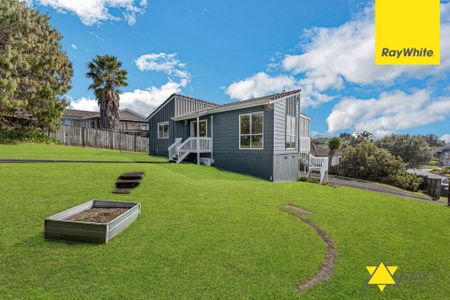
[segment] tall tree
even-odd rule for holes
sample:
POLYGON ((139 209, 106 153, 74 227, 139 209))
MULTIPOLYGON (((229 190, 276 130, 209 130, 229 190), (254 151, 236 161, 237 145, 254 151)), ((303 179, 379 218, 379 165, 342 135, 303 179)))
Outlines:
POLYGON ((62 97, 70 88, 70 83, 73 73, 71 64, 61 46, 62 35, 49 25, 49 17, 43 15, 38 11, 17 0, 1 0, 0 5, 0 125, 1 129, 29 131, 56 130, 60 125, 60 118, 67 104, 62 97))
POLYGON ((427 142, 423 137, 405 134, 406 135, 399 135, 394 134, 385 137, 377 142, 378 146, 387 150, 395 156, 400 158, 410 167, 416 167, 422 164, 427 163, 431 160, 432 156, 431 153, 431 149, 427 142))
POLYGON ((117 129, 119 126, 119 109, 120 91, 118 87, 127 86, 127 70, 121 69, 122 63, 115 56, 105 55, 103 56, 97 56, 93 61, 88 64, 89 71, 86 75, 87 77, 92 79, 93 83, 88 88, 94 90, 94 92, 100 108, 100 127, 103 129, 117 129))
POLYGON ((440 147, 445 145, 446 144, 444 140, 442 140, 437 136, 434 134, 428 134, 422 136, 426 141, 429 145, 431 147, 440 147))

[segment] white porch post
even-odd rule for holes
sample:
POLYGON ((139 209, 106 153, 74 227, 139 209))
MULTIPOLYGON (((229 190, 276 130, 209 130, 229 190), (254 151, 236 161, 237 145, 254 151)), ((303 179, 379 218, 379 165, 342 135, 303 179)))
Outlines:
POLYGON ((199 166, 200 162, 200 154, 199 147, 200 149, 199 136, 200 138, 199 131, 199 116, 197 116, 196 123, 196 128, 197 136, 196 134, 197 140, 196 138, 197 148, 196 146, 197 150, 197 163, 199 166))
POLYGON ((213 159, 213 139, 214 135, 212 134, 214 134, 213 125, 213 115, 211 115, 211 126, 210 124, 211 128, 211 150, 210 148, 211 152, 211 159, 213 159))

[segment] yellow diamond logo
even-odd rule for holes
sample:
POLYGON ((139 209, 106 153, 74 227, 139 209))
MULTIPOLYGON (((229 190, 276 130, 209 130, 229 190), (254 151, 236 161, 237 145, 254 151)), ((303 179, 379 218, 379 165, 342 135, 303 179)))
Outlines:
POLYGON ((377 285, 381 292, 383 292, 386 286, 389 285, 394 285, 396 284, 395 280, 393 276, 396 271, 398 267, 396 266, 387 266, 382 262, 377 266, 368 266, 366 267, 369 273, 372 275, 368 283, 370 285, 377 285))

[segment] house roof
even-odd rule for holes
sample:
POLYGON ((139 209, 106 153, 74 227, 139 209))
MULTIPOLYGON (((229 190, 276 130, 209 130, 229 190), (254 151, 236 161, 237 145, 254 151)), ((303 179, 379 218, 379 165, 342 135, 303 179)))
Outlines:
POLYGON ((66 109, 64 112, 62 117, 64 118, 71 119, 86 119, 99 117, 99 112, 90 111, 80 110, 70 109, 66 109))
POLYGON ((147 121, 175 97, 177 97, 192 101, 200 103, 213 107, 217 107, 218 105, 211 102, 183 95, 175 93, 171 95, 160 105, 146 118, 147 121))
POLYGON ((299 94, 302 91, 298 89, 299 90, 293 90, 288 92, 284 92, 272 95, 239 101, 222 105, 217 105, 211 108, 188 114, 173 118, 175 120, 181 120, 193 118, 199 116, 197 115, 211 114, 250 107, 263 105, 270 104, 285 98, 291 96, 299 94))
MULTIPOLYGON (((318 145, 315 144, 311 144, 311 154, 315 156, 316 157, 328 157, 329 153, 329 149, 325 147, 318 145)), ((338 151, 336 152, 335 152, 334 156, 341 156, 342 154, 342 153, 338 151)))
POLYGON ((312 119, 311 116, 308 115, 303 113, 300 113, 300 116, 307 119, 311 120, 312 119))
POLYGON ((140 122, 146 122, 146 117, 134 111, 127 108, 125 109, 120 110, 120 119, 121 121, 140 122))
MULTIPOLYGON (((88 119, 99 118, 100 116, 99 112, 91 111, 80 110, 70 109, 66 109, 63 114, 62 118, 69 119, 81 120, 88 119)), ((124 109, 120 110, 120 121, 142 122, 146 122, 146 118, 138 113, 132 110, 125 108, 127 109, 124 109)))

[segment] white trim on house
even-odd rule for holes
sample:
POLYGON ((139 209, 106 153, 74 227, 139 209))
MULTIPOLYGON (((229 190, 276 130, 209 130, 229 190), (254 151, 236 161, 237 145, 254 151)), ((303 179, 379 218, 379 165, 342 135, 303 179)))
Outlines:
POLYGON ((173 100, 170 100, 176 96, 177 95, 173 94, 168 98, 166 99, 164 103, 163 103, 147 117, 146 120, 148 121, 155 115, 164 107, 171 101, 173 100))
MULTIPOLYGON (((158 122, 157 125, 157 135, 158 139, 168 139, 170 136, 170 126, 168 121, 164 121, 166 122, 158 122), (168 128, 167 132, 167 136, 160 136, 160 126, 166 126, 166 124, 168 128)), ((163 132, 164 134, 164 129, 163 132)))
POLYGON ((238 138, 239 146, 239 150, 264 150, 264 111, 256 111, 258 112, 253 112, 249 113, 239 114, 239 131, 238 138), (261 134, 261 148, 252 148, 252 140, 251 138, 253 134, 252 133, 252 115, 256 115, 257 114, 261 114, 262 118, 262 133, 260 134, 254 134, 260 136, 261 134), (250 122, 249 124, 250 128, 250 132, 249 134, 241 134, 241 116, 250 116, 250 122), (247 135, 250 137, 250 141, 249 148, 242 148, 241 145, 241 137, 242 135, 247 136, 247 135))

